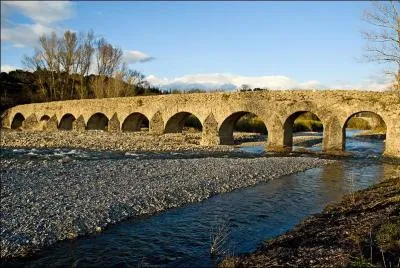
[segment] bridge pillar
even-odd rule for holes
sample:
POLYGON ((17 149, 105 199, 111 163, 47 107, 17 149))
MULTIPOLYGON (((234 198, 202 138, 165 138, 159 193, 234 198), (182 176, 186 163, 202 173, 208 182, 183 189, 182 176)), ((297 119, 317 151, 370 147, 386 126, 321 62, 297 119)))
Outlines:
POLYGON ((284 127, 279 118, 275 115, 272 120, 268 123, 268 132, 267 147, 267 151, 275 152, 279 152, 286 151, 292 149, 285 146, 285 134, 284 127))
POLYGON ((272 127, 268 128, 267 150, 267 151, 276 152, 281 152, 290 150, 290 147, 285 146, 284 141, 284 133, 283 129, 279 128, 270 128, 272 127))
POLYGON ((220 143, 220 138, 218 134, 218 123, 214 117, 214 116, 211 112, 211 114, 207 116, 203 123, 202 137, 200 145, 209 146, 219 145, 220 143))
POLYGON ((158 135, 162 135, 164 132, 164 122, 162 118, 162 115, 160 111, 157 111, 151 119, 149 123, 149 133, 151 134, 158 135))
POLYGON ((26 130, 36 130, 39 126, 39 122, 35 114, 32 114, 24 120, 22 124, 22 128, 26 130))
POLYGON ((121 131, 120 126, 120 121, 118 119, 117 113, 114 113, 114 114, 110 120, 109 119, 108 126, 108 131, 111 132, 119 132, 121 131))
POLYGON ((72 124, 72 129, 75 131, 82 132, 86 130, 86 125, 83 117, 82 115, 78 117, 72 124))
POLYGON ((339 153, 343 152, 344 146, 344 133, 342 127, 339 122, 339 121, 336 117, 332 117, 324 127, 323 140, 323 151, 327 153, 339 153))
POLYGON ((57 131, 58 129, 58 121, 56 115, 54 115, 46 122, 45 123, 43 127, 43 130, 48 131, 57 131))
POLYGON ((396 157, 400 158, 400 122, 398 123, 394 121, 393 127, 389 127, 387 128, 385 144, 385 149, 384 154, 385 156, 396 157), (397 127, 396 124, 396 123, 397 123, 397 127))

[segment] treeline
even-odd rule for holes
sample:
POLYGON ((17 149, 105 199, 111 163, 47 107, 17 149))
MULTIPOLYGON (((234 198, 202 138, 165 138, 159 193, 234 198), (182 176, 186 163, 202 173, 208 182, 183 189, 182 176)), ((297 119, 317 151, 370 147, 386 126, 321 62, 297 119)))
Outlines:
POLYGON ((26 68, 33 71, 35 76, 35 85, 38 89, 43 101, 48 101, 72 99, 95 98, 120 97, 147 94, 161 94, 160 90, 156 88, 152 88, 146 80, 144 75, 137 71, 129 69, 123 58, 123 51, 119 48, 109 43, 104 37, 96 38, 93 31, 77 34, 70 31, 65 31, 63 35, 59 37, 55 32, 50 35, 44 35, 39 38, 39 46, 36 50, 33 56, 24 56, 23 63, 26 68))
POLYGON ((70 31, 65 31, 63 35, 58 37, 56 33, 39 37, 39 45, 32 56, 24 56, 23 65, 28 71, 16 70, 9 73, 1 73, 0 79, 1 87, 1 105, 0 110, 2 111, 14 105, 35 102, 42 102, 75 99, 118 97, 160 94, 164 93, 158 88, 151 86, 145 79, 145 75, 128 67, 123 58, 123 50, 109 43, 104 37, 96 38, 93 31, 78 34, 70 31))

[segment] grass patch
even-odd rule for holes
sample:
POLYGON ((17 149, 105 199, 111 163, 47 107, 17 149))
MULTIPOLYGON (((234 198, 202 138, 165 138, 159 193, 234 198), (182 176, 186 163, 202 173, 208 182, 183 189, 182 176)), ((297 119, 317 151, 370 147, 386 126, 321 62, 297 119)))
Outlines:
POLYGON ((364 130, 370 130, 371 128, 369 122, 361 118, 356 117, 351 117, 347 123, 347 128, 359 129, 364 130))
POLYGON ((251 114, 249 114, 240 118, 237 122, 234 129, 235 131, 246 132, 256 133, 267 134, 267 129, 263 121, 256 116, 251 114))
POLYGON ((293 130, 295 132, 307 131, 311 131, 318 132, 323 130, 323 124, 319 120, 309 119, 303 119, 299 117, 299 118, 296 119, 294 123, 293 130))
POLYGON ((400 217, 398 217, 395 221, 384 224, 379 228, 376 238, 378 246, 381 249, 385 252, 388 252, 400 254, 400 217))

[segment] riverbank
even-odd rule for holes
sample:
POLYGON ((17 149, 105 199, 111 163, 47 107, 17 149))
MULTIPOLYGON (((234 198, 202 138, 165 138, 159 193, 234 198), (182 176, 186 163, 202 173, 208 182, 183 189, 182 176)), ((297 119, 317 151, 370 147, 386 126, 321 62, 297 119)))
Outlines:
MULTIPOLYGON (((98 131, 75 132, 71 131, 59 131, 55 132, 35 131, 21 131, 2 129, 0 137, 0 144, 2 148, 61 148, 102 150, 125 151, 135 152, 136 151, 145 151, 156 152, 163 151, 167 152, 172 151, 231 151, 235 149, 231 146, 227 145, 205 146, 200 145, 201 137, 201 132, 172 133, 161 135, 152 135, 147 132, 123 132, 117 133, 98 131)), ((234 132, 235 144, 238 146, 250 146, 259 145, 267 146, 267 136, 262 134, 241 132, 234 132)), ((294 136, 293 141, 293 145, 304 146, 312 146, 322 142, 322 137, 312 134, 302 133, 301 136, 294 136)))
POLYGON ((0 159, 1 169, 1 258, 21 257, 29 255, 60 240, 71 239, 103 230, 106 226, 131 217, 152 214, 193 202, 199 202, 209 197, 277 178, 289 174, 331 163, 334 161, 306 157, 232 158, 210 158, 191 159, 148 159, 144 160, 126 159, 113 160, 109 159, 82 161, 71 159, 67 161, 60 161, 53 159, 0 159))
POLYGON ((2 130, 0 141, 1 147, 14 148, 61 148, 82 149, 103 150, 126 151, 193 151, 197 150, 210 151, 224 151, 233 150, 228 146, 200 146, 201 132, 193 133, 187 132, 183 134, 179 133, 173 133, 161 135, 152 135, 147 132, 123 132, 115 133, 111 132, 95 131, 76 132, 72 131, 58 131, 54 132, 36 131, 26 131, 2 130))
POLYGON ((360 267, 398 267, 400 258, 400 174, 386 179, 370 188, 346 195, 340 202, 327 206, 322 213, 309 217, 290 231, 273 239, 267 241, 253 253, 227 259, 220 263, 220 267, 360 267))

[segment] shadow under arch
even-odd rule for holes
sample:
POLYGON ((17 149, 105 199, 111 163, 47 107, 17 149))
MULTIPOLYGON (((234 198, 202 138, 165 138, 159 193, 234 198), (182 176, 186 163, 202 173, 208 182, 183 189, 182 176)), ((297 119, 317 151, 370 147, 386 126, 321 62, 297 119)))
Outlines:
POLYGON ((190 127, 202 131, 203 126, 197 116, 189 112, 178 112, 168 119, 168 120, 165 127, 164 133, 180 133, 183 131, 184 127, 190 127))
POLYGON ((66 130, 68 131, 73 129, 73 123, 76 119, 72 114, 68 113, 64 115, 63 115, 58 126, 58 129, 62 130, 66 130))
MULTIPOLYGON (((324 127, 320 119, 314 112, 307 110, 301 110, 293 113, 287 117, 283 125, 283 130, 284 136, 283 143, 286 150, 293 150, 293 140, 295 132, 309 132, 304 134, 304 138, 299 141, 302 147, 311 147, 316 144, 323 143, 323 135, 324 127)), ((322 146, 318 147, 316 151, 322 151, 322 146)))
POLYGON ((107 131, 108 129, 108 125, 109 119, 104 114, 99 112, 92 115, 89 119, 87 123, 86 130, 100 130, 107 131))
POLYGON ((251 112, 244 111, 240 111, 232 114, 227 117, 222 123, 219 129, 220 144, 225 145, 234 145, 234 138, 233 133, 235 130, 247 132, 267 134, 268 133, 266 125, 264 121, 260 119, 257 115, 251 112), (246 117, 247 115, 251 120, 258 117, 257 121, 253 120, 253 122, 248 123, 244 122, 241 126, 238 126, 239 120, 246 117))
POLYGON ((40 119, 40 121, 46 121, 50 120, 50 116, 47 115, 43 115, 40 119))
POLYGON ((141 131, 142 128, 149 128, 149 121, 147 117, 143 114, 138 112, 134 112, 126 117, 122 125, 121 131, 126 132, 130 132, 141 131))
POLYGON ((387 127, 386 123, 382 116, 376 112, 364 110, 353 113, 347 117, 342 129, 343 141, 343 151, 351 151, 359 153, 366 152, 364 153, 382 154, 385 150, 385 142, 386 137, 387 127))
POLYGON ((11 125, 11 129, 17 129, 21 127, 22 127, 23 122, 25 121, 25 117, 20 113, 18 113, 14 115, 11 125))

